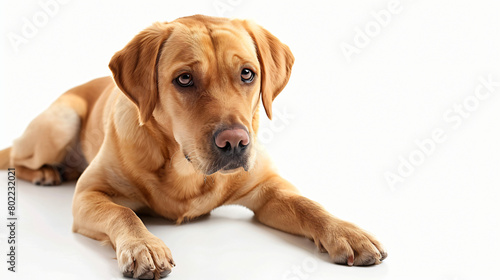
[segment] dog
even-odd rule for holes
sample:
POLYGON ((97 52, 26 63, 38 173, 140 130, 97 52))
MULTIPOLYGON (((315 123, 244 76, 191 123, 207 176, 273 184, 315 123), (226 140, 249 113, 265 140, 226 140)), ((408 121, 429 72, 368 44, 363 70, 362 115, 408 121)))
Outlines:
POLYGON ((258 152, 257 135, 259 120, 259 106, 261 101, 268 118, 272 119, 272 102, 284 88, 290 78, 294 57, 288 47, 268 31, 251 21, 194 15, 169 22, 155 23, 138 34, 121 50, 114 54, 109 64, 113 77, 99 78, 65 92, 47 109, 31 122, 21 137, 14 141, 13 146, 0 152, 0 167, 14 166, 19 178, 41 185, 56 185, 65 180, 77 180, 73 203, 73 231, 97 240, 108 242, 115 248, 119 269, 125 276, 142 279, 157 279, 170 273, 175 264, 170 251, 164 242, 150 233, 136 213, 157 215, 181 223, 209 213, 219 206, 233 204, 245 206, 254 212, 256 219, 265 225, 313 240, 320 250, 329 254, 334 263, 361 266, 379 264, 388 255, 382 245, 370 234, 351 223, 336 218, 317 203, 300 195, 295 187, 277 174, 265 153, 258 152))

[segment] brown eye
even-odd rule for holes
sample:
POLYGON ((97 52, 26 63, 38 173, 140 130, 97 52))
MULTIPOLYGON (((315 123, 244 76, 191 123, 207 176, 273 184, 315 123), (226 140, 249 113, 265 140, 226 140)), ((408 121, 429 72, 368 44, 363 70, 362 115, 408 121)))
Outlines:
POLYGON ((193 82, 192 75, 188 73, 183 73, 175 79, 175 80, 179 86, 185 87, 192 86, 193 84, 193 82))
POLYGON ((241 80, 246 83, 249 83, 253 81, 255 75, 254 72, 247 68, 244 68, 241 72, 241 80))

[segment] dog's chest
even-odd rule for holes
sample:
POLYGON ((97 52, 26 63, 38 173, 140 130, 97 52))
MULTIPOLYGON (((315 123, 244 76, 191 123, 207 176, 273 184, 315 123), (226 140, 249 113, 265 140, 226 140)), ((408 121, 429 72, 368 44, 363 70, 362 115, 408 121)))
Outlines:
POLYGON ((153 202, 152 207, 155 212, 163 216, 176 221, 179 223, 186 220, 190 220, 208 213, 212 210, 220 205, 220 201, 224 196, 225 192, 222 185, 208 178, 196 178, 192 176, 190 177, 178 177, 171 180, 167 180, 164 185, 158 188, 158 192, 152 195, 153 202))

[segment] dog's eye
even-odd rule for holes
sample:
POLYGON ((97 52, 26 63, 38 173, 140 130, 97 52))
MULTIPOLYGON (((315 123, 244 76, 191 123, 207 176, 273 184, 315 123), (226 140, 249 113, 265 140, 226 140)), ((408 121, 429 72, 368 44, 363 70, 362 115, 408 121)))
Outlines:
POLYGON ((241 80, 246 83, 249 83, 253 81, 255 75, 254 72, 247 68, 246 68, 241 71, 241 80))
POLYGON ((182 74, 176 78, 176 81, 179 86, 185 87, 192 86, 193 84, 193 79, 191 74, 187 73, 184 73, 182 74))

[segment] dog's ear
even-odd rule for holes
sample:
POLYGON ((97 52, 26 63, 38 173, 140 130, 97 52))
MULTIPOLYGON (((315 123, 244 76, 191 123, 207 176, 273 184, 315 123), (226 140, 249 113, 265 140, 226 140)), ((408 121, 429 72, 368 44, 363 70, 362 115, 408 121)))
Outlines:
POLYGON ((264 108, 269 119, 272 119, 272 102, 283 89, 286 85, 290 77, 292 68, 294 61, 294 57, 288 46, 282 43, 279 39, 263 28, 252 22, 248 21, 242 21, 243 25, 252 38, 256 47, 257 55, 259 60, 261 71, 261 95, 264 108))
POLYGON ((166 23, 161 23, 157 22, 144 30, 137 35, 121 50, 114 54, 108 66, 112 71, 115 82, 122 92, 126 94, 129 99, 134 102, 139 111, 139 120, 141 124, 146 123, 150 118, 156 105, 158 98, 157 66, 163 44, 168 38, 171 32, 170 26, 166 23))

